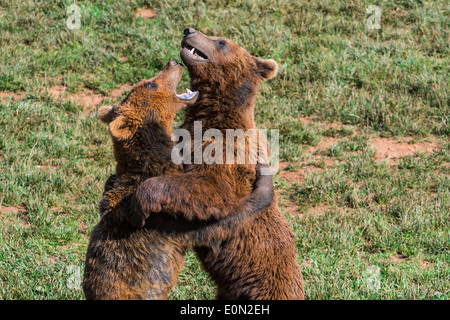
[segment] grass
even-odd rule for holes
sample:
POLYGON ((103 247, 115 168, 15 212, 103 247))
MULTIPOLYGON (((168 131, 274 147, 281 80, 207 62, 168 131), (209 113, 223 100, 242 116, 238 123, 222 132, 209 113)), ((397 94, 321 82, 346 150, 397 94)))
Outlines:
MULTIPOLYGON (((450 299, 450 235, 449 50, 448 5, 446 1, 275 1, 255 1, 231 0, 219 5, 214 1, 77 1, 81 9, 81 29, 69 30, 66 25, 68 1, 0 1, 0 91, 19 93, 20 99, 0 99, 0 206, 0 299, 84 299, 78 286, 90 230, 98 221, 98 204, 105 179, 114 172, 112 148, 106 127, 96 118, 95 110, 86 110, 74 100, 55 98, 46 91, 50 86, 63 85, 73 94, 88 89, 105 96, 104 103, 118 103, 110 95, 115 88, 150 77, 163 67, 169 58, 177 58, 183 28, 192 26, 209 34, 231 38, 256 56, 275 59, 279 65, 278 77, 262 85, 255 113, 258 127, 280 130, 280 157, 290 173, 302 178, 295 181, 284 180, 281 172, 274 179, 283 212, 293 226, 308 299, 450 299), (431 152, 415 152, 389 162, 375 160, 372 141, 381 137, 392 139, 412 138, 412 142, 434 141, 437 147, 431 152), (378 5, 382 10, 380 30, 368 30, 365 23, 369 15, 364 10, 370 5, 378 5), (150 20, 134 16, 134 11, 152 7, 158 15, 150 20), (370 266, 379 268, 379 288, 370 287, 370 266)), ((170 299, 213 299, 215 288, 190 251, 176 285, 170 294, 170 299)), ((189 79, 185 71, 179 88, 188 87, 189 79)))

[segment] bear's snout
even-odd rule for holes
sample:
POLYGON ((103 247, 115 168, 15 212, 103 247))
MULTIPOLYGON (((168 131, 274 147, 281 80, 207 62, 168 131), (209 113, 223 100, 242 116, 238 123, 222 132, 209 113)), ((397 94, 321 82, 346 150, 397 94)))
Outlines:
POLYGON ((195 34, 196 30, 193 28, 189 27, 185 29, 184 30, 184 38, 192 34, 195 34))

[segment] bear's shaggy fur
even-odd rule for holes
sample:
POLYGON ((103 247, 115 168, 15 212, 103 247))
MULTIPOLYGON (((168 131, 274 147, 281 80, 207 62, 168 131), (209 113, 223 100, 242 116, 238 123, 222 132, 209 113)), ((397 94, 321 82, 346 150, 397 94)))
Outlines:
POLYGON ((145 226, 133 226, 131 198, 140 184, 148 178, 162 175, 175 176, 181 173, 182 168, 174 164, 171 159, 171 152, 173 145, 171 138, 171 125, 177 110, 186 105, 194 103, 199 93, 176 95, 175 91, 182 73, 182 66, 172 59, 161 72, 150 80, 144 80, 134 87, 125 99, 116 107, 103 107, 99 109, 99 118, 108 124, 114 147, 114 154, 116 162, 116 175, 111 176, 106 183, 103 197, 100 203, 101 220, 93 229, 87 251, 83 282, 83 290, 87 299, 165 299, 169 290, 173 287, 184 260, 185 250, 196 243, 214 249, 215 241, 229 237, 230 229, 233 233, 240 223, 240 219, 251 219, 253 214, 270 205, 273 198, 272 180, 262 176, 257 181, 254 192, 232 209, 240 212, 229 215, 237 218, 217 220, 218 219, 200 220, 193 216, 189 216, 189 221, 180 213, 175 212, 155 214, 145 222, 145 226))
MULTIPOLYGON (((281 213, 275 199, 274 203, 238 230, 230 237, 220 243, 218 250, 213 250, 209 247, 198 245, 195 249, 205 268, 218 286, 218 299, 304 299, 303 279, 297 257, 294 236, 290 226, 281 213)), ((216 37, 209 37, 191 28, 187 28, 184 33, 180 55, 189 72, 191 80, 191 90, 199 90, 199 97, 195 103, 187 107, 184 112, 185 120, 181 127, 188 130, 194 136, 194 121, 201 121, 203 132, 211 128, 218 129, 225 135, 227 129, 254 129, 254 107, 258 84, 275 76, 278 67, 276 62, 255 57, 239 46, 228 39, 216 37)), ((132 213, 138 215, 137 220, 144 220, 160 211, 181 212, 188 217, 201 217, 208 220, 209 211, 201 210, 209 205, 222 210, 217 217, 222 218, 231 213, 227 208, 235 206, 239 199, 251 193, 255 177, 255 164, 197 164, 185 165, 185 173, 177 176, 162 176, 147 180, 139 187, 133 199, 137 210, 132 213), (202 194, 208 196, 198 197, 202 194)))

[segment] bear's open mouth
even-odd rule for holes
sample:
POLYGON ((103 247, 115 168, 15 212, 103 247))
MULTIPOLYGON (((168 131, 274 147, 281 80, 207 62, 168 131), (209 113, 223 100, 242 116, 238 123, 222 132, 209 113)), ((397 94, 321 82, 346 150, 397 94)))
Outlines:
POLYGON ((187 49, 187 50, 193 58, 200 61, 204 61, 208 59, 208 57, 202 52, 196 48, 189 45, 185 45, 183 48, 187 49))
POLYGON ((176 95, 179 99, 186 100, 190 100, 194 98, 198 92, 196 91, 192 92, 192 91, 186 88, 186 93, 176 94, 176 95))

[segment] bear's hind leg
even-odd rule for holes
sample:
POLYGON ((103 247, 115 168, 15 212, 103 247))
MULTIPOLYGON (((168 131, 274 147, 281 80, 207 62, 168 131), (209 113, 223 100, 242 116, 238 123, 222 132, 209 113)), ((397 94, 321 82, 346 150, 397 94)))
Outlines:
POLYGON ((168 293, 173 286, 184 261, 186 247, 182 241, 175 240, 154 231, 142 229, 127 233, 122 232, 114 234, 106 228, 104 223, 100 222, 93 230, 87 252, 83 283, 83 288, 86 299, 107 300, 119 300, 166 299, 168 293))

